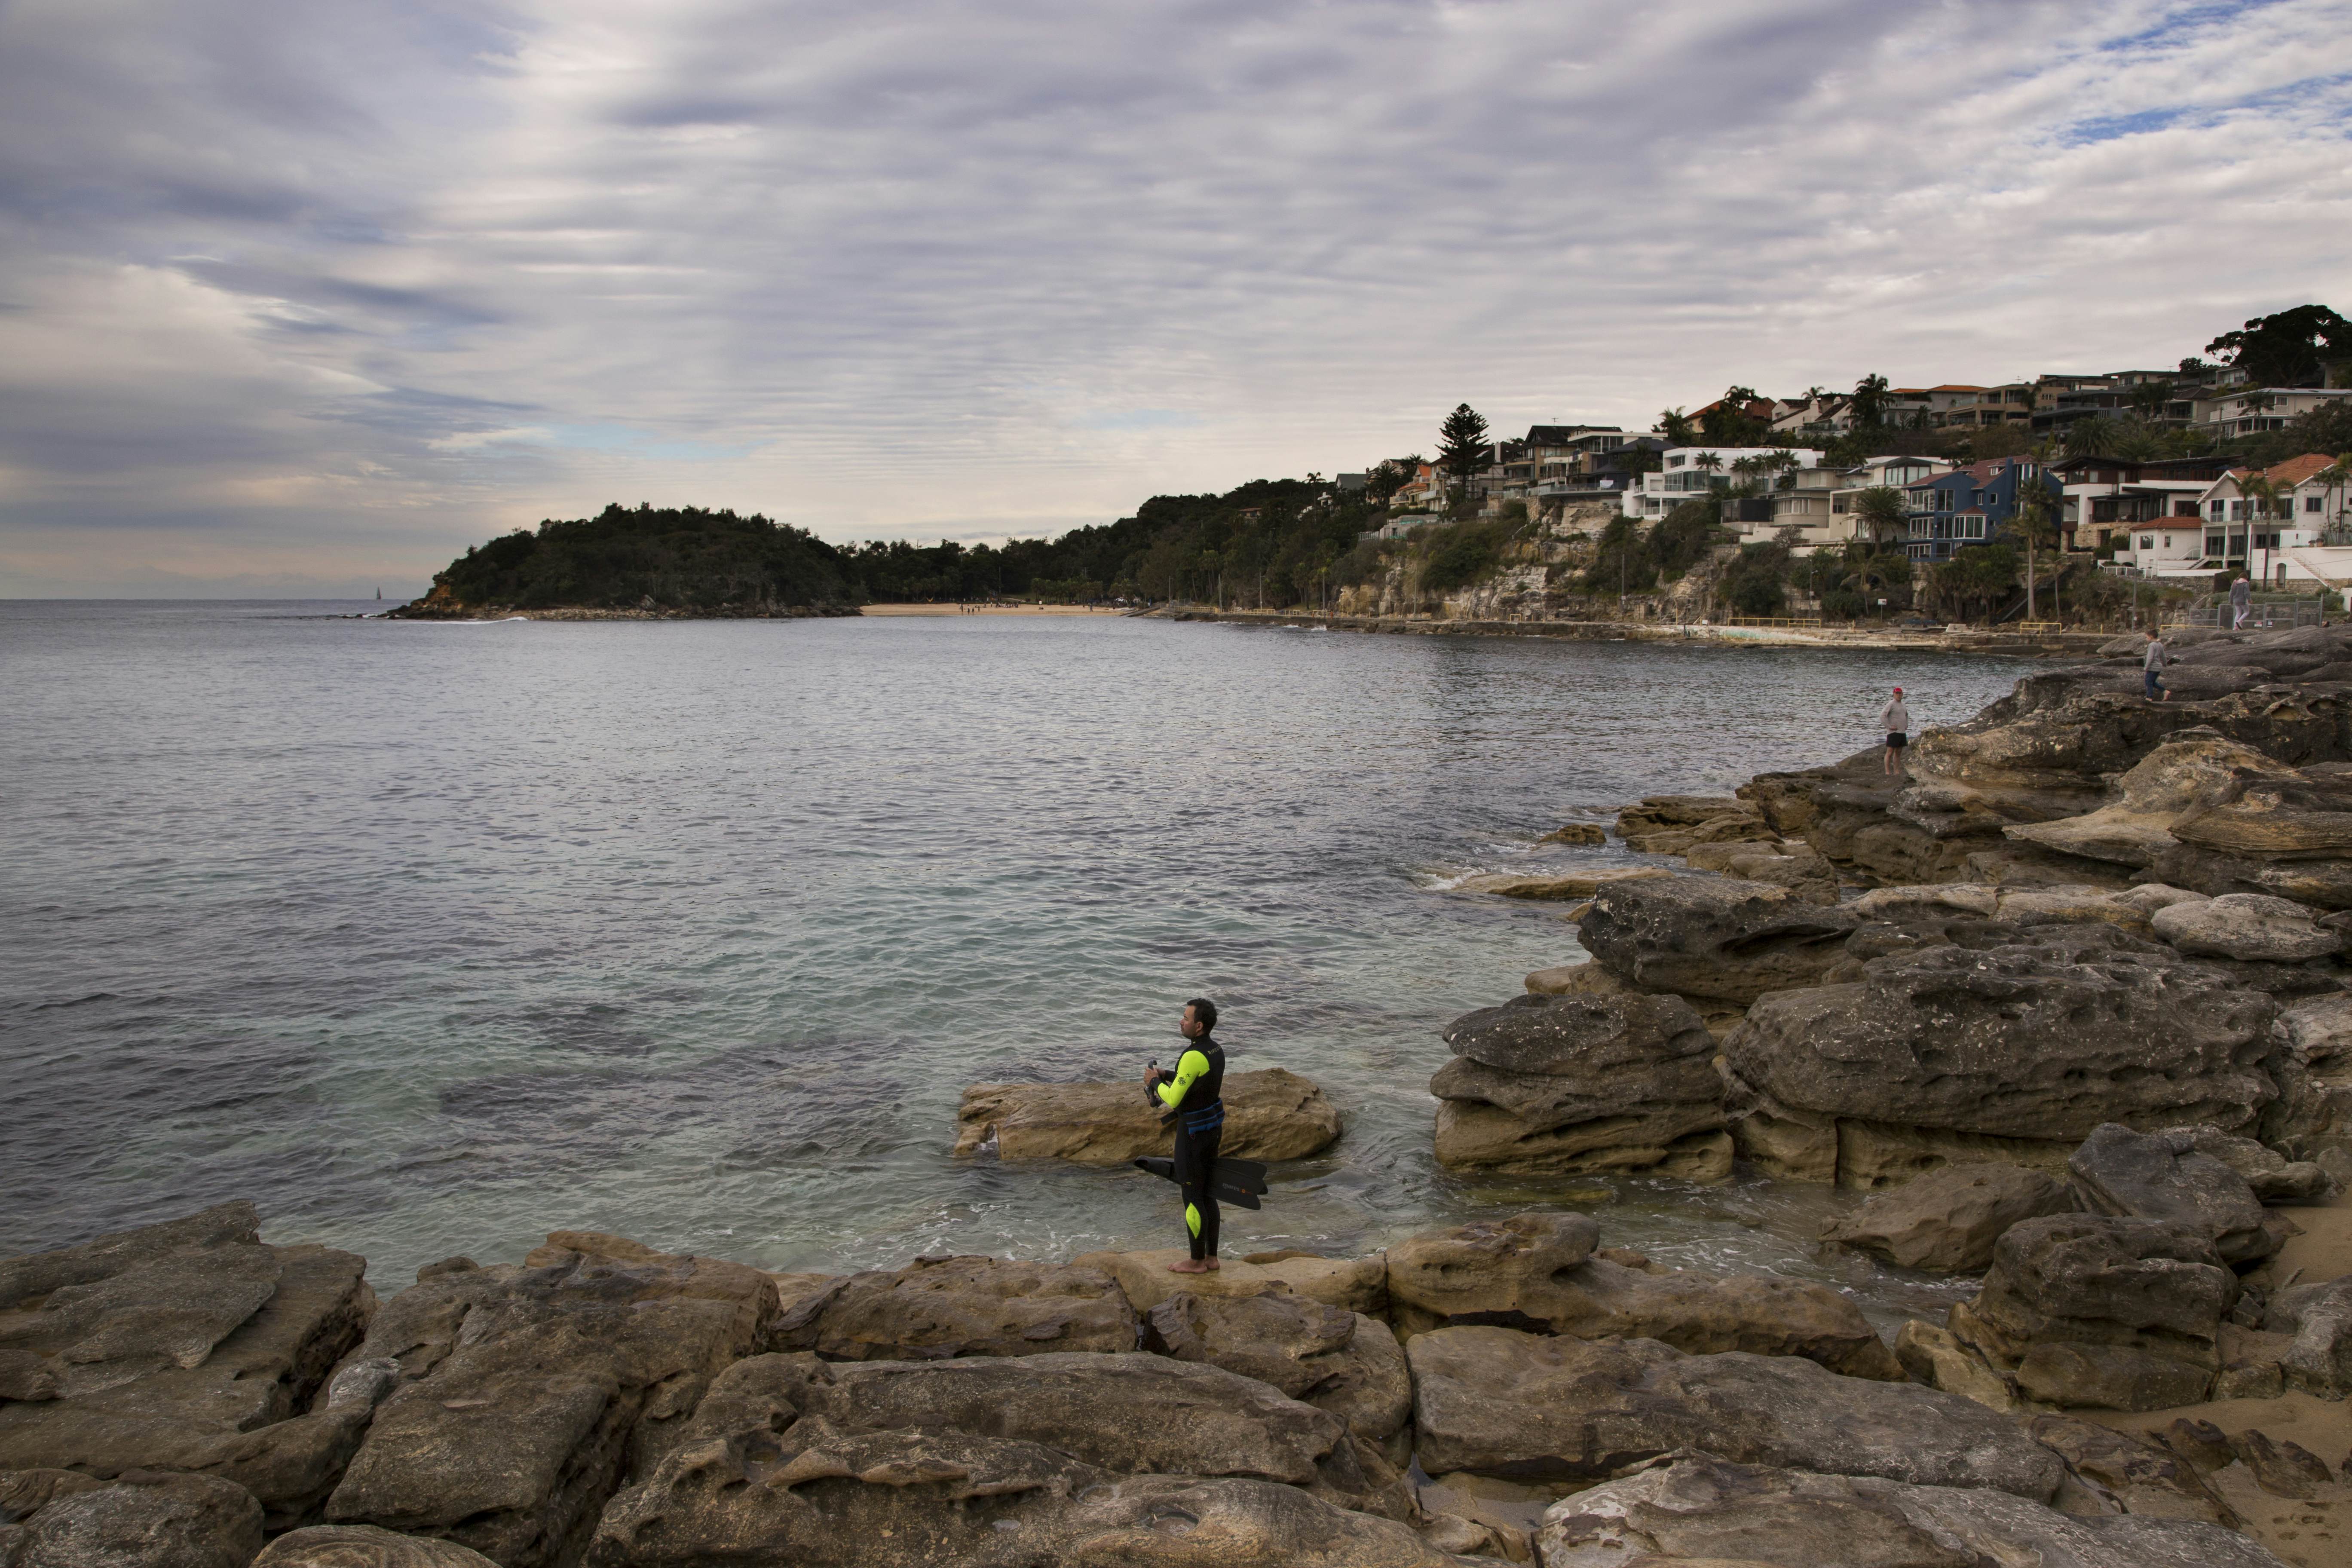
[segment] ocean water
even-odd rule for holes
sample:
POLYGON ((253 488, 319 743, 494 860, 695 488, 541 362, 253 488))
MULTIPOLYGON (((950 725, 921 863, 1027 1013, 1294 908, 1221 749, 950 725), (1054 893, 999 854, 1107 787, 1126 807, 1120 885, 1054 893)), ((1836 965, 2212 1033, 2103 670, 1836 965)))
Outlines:
POLYGON ((1457 1178, 1430 1152, 1442 1025, 1517 993, 1525 972, 1580 956, 1559 909, 1444 891, 1465 872, 1635 861, 1623 849, 1538 846, 1537 836, 1659 791, 1725 791, 1758 770, 1823 763, 1868 744, 1885 687, 1904 684, 1921 725, 1963 718, 2010 688, 2018 664, 1926 655, 1358 635, 1115 618, 880 618, 814 622, 423 624, 350 617, 371 604, 0 603, 0 1061, 10 1089, 0 1160, 0 1254, 60 1244, 241 1196, 259 1205, 269 1237, 359 1250, 387 1294, 436 1258, 514 1259, 551 1228, 599 1229, 776 1268, 845 1269, 953 1251, 1050 1258, 1180 1240, 1172 1188, 1139 1173, 952 1157, 954 1108, 970 1082, 1139 1076, 1148 1057, 1172 1059, 1183 999, 1216 997, 1234 1068, 1284 1065, 1317 1079, 1344 1112, 1347 1133, 1326 1155, 1280 1167, 1263 1212, 1227 1214, 1227 1253, 1294 1246, 1350 1254, 1460 1217, 1567 1202, 1596 1213, 1605 1238, 1685 1266, 1776 1269, 1841 1281, 1879 1313, 1948 1300, 1948 1286, 1811 1257, 1811 1236, 1848 1196, 1776 1184, 1457 1178))

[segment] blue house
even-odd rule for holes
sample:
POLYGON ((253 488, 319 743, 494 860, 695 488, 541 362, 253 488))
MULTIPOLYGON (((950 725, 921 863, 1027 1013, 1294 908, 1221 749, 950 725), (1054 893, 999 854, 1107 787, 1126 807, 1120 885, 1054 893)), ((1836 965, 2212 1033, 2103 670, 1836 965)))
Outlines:
POLYGON ((1979 463, 1905 486, 1909 510, 1907 537, 1908 553, 1914 561, 1948 562, 1958 548, 1994 541, 2015 516, 2021 494, 2031 494, 2031 486, 2041 485, 2050 499, 2050 515, 2054 521, 2063 491, 2060 480, 2030 458, 2003 458, 1979 463))

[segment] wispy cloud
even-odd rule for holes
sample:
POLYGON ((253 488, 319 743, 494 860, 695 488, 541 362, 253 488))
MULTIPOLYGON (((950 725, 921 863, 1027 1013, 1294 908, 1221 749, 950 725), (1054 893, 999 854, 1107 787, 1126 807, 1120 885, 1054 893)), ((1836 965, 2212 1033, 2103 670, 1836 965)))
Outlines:
POLYGON ((1330 471, 1429 442, 1438 416, 1467 398, 1501 426, 1567 416, 1638 423, 1738 381, 1772 390, 1850 383, 1865 371, 1944 381, 2172 360, 2256 310, 2352 295, 2352 6, 2340 0, 2224 5, 2116 0, 1906 5, 1811 0, 1764 7, 1549 1, 949 5, 520 0, 507 6, 236 0, 18 0, 0 24, 0 588, 127 576, 422 575, 491 530, 648 497, 765 510, 833 535, 989 536, 1108 520, 1154 490, 1222 488, 1260 473, 1330 471))

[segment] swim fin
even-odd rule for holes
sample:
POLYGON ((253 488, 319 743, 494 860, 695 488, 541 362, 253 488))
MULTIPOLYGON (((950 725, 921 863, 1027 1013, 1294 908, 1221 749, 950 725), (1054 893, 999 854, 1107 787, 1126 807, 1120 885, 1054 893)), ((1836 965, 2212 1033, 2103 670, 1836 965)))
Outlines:
MULTIPOLYGON (((1256 1162, 1219 1158, 1210 1184, 1218 1201, 1251 1210, 1261 1209, 1260 1195, 1267 1191, 1265 1164, 1256 1162)), ((1166 1157, 1139 1157, 1131 1163, 1137 1167, 1168 1181, 1176 1181, 1173 1159, 1166 1157)))

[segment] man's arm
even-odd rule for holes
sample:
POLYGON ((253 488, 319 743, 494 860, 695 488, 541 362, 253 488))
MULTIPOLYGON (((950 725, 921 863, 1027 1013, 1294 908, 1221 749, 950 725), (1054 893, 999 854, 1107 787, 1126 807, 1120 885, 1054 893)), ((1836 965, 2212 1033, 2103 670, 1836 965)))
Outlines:
POLYGON ((1172 1079, 1164 1079, 1156 1087, 1162 1104, 1172 1110, 1181 1104, 1192 1083, 1208 1071, 1209 1065, 1205 1055, 1198 1050, 1187 1049, 1180 1058, 1175 1076, 1172 1079))

